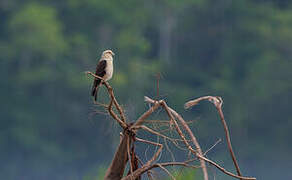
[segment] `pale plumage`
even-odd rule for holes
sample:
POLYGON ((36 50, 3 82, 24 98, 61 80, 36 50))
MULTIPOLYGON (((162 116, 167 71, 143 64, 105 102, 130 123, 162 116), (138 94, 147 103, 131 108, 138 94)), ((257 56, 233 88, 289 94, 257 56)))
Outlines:
MULTIPOLYGON (((99 61, 96 68, 96 72, 95 74, 100 77, 103 78, 104 81, 107 81, 111 79, 113 74, 113 58, 114 54, 111 50, 107 50, 103 52, 99 61)), ((97 95, 98 89, 102 82, 101 83, 101 79, 95 78, 92 89, 91 94, 95 99, 95 100, 97 99, 97 95)))

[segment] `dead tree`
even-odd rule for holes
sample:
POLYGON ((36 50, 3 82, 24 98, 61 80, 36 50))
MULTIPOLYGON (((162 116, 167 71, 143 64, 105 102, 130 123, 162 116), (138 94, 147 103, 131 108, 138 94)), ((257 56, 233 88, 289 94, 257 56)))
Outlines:
MULTIPOLYGON (((224 128, 229 151, 237 171, 237 175, 225 169, 215 162, 205 157, 207 152, 203 153, 199 143, 194 133, 190 128, 188 124, 179 113, 167 105, 167 103, 163 100, 154 100, 145 96, 145 102, 149 103, 149 109, 142 114, 134 123, 128 123, 124 111, 118 102, 111 87, 108 82, 103 82, 103 84, 106 88, 110 99, 108 104, 96 103, 105 108, 105 109, 116 122, 120 125, 123 130, 121 134, 121 139, 111 163, 106 172, 104 180, 140 180, 143 173, 146 173, 149 179, 153 179, 152 172, 152 168, 160 168, 166 172, 172 179, 176 178, 168 171, 166 167, 171 166, 181 166, 191 168, 201 168, 204 176, 204 180, 208 180, 207 164, 215 167, 227 175, 242 180, 254 180, 257 178, 251 177, 244 177, 241 173, 234 153, 232 149, 229 131, 223 115, 222 107, 223 101, 221 97, 211 96, 204 96, 188 102, 184 105, 186 109, 196 105, 201 101, 207 100, 213 103, 217 110, 224 128), (180 144, 184 144, 184 147, 187 153, 192 154, 193 157, 181 162, 174 161, 164 162, 159 162, 157 161, 163 149, 167 147, 167 143, 164 144, 137 137, 137 131, 145 131, 162 138, 166 141, 174 144, 178 148, 182 148, 180 144), (170 128, 169 130, 178 134, 177 138, 170 137, 164 134, 163 132, 152 129, 146 125, 148 120, 147 119, 151 114, 161 108, 166 112, 169 119, 167 122, 170 128), (143 163, 135 151, 136 142, 141 142, 157 147, 153 155, 147 162, 143 163), (129 166, 129 172, 124 176, 127 165, 129 166), (199 166, 194 165, 195 160, 199 162, 199 166)), ((87 74, 92 76, 95 78, 101 78, 90 72, 86 72, 87 74)), ((217 143, 214 144, 208 151, 214 147, 217 143)))

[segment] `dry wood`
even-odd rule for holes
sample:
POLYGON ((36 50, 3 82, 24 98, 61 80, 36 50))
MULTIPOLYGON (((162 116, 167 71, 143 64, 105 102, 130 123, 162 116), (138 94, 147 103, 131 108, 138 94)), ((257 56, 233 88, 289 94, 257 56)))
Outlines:
MULTIPOLYGON (((175 111, 169 107, 167 105, 164 101, 161 100, 159 101, 162 106, 163 106, 169 117, 174 124, 179 134, 182 138, 183 140, 187 142, 188 143, 185 143, 187 147, 190 146, 182 132, 179 128, 179 126, 174 117, 172 116, 175 116, 180 122, 188 133, 197 149, 199 154, 201 155, 203 154, 199 144, 196 138, 193 134, 189 127, 182 117, 175 111)), ((204 161, 200 159, 200 161, 203 171, 204 176, 204 180, 208 180, 208 175, 206 165, 204 161)), ((144 100, 150 103, 155 103, 158 101, 155 101, 148 97, 145 97, 144 100)))
POLYGON ((108 169, 104 178, 104 180, 120 180, 122 177, 123 176, 127 161, 128 161, 127 148, 128 144, 127 142, 129 138, 129 135, 125 133, 123 136, 121 141, 117 149, 113 159, 108 169))
MULTIPOLYGON (((214 162, 210 160, 203 156, 202 157, 202 153, 199 153, 193 149, 187 141, 182 131, 178 125, 175 119, 172 117, 174 124, 177 130, 177 131, 181 137, 184 141, 184 142, 191 152, 195 155, 201 160, 206 161, 213 165, 226 174, 230 176, 235 177, 240 179, 249 180, 254 180, 257 178, 249 177, 244 177, 237 175, 234 174, 226 170, 225 169, 214 162)), ((166 110, 171 112, 172 113, 168 113, 171 118, 171 114, 173 114, 182 122, 184 122, 183 118, 175 111, 169 107, 167 105, 164 101, 161 101, 162 105, 163 103, 166 110)), ((146 97, 145 100, 150 103, 154 103, 155 101, 148 97, 146 97)), ((189 126, 185 123, 182 125, 187 126, 189 126)), ((193 132, 189 131, 187 132, 191 133, 193 132)), ((195 141, 197 140, 195 139, 191 138, 195 141)), ((189 129, 189 128, 190 127, 186 128, 189 129)), ((195 136, 193 135, 192 135, 193 137, 195 136)))
MULTIPOLYGON (((108 82, 104 82, 102 78, 97 76, 91 72, 85 72, 89 75, 102 80, 102 84, 106 87, 110 100, 108 104, 96 103, 98 105, 105 108, 113 119, 123 128, 123 132, 120 137, 121 139, 112 161, 107 170, 104 180, 136 180, 140 179, 141 175, 146 172, 150 180, 153 179, 152 172, 152 168, 160 168, 166 172, 172 179, 176 178, 165 168, 168 166, 180 166, 192 168, 202 168, 204 177, 204 180, 208 180, 208 175, 206 166, 206 162, 214 166, 224 173, 230 176, 243 180, 254 180, 257 178, 249 177, 245 177, 241 176, 240 170, 234 155, 231 144, 229 132, 222 110, 222 105, 223 101, 220 97, 206 96, 190 101, 185 104, 185 108, 189 108, 197 104, 203 100, 209 100, 214 104, 218 111, 221 120, 223 124, 228 144, 228 147, 237 170, 238 175, 233 174, 211 160, 205 157, 206 153, 216 146, 217 142, 203 154, 199 144, 194 134, 188 126, 189 122, 186 122, 180 114, 166 104, 165 100, 154 100, 148 97, 145 97, 145 101, 151 104, 150 108, 146 111, 133 123, 127 123, 123 108, 119 104, 115 96, 112 88, 108 82), (146 139, 138 138, 136 135, 139 130, 143 130, 159 137, 163 137, 166 149, 170 151, 166 141, 172 142, 177 148, 186 150, 197 158, 187 160, 183 162, 159 162, 159 161, 164 145, 158 142, 153 142, 146 139), (170 128, 168 131, 173 132, 177 132, 179 138, 172 138, 162 134, 163 131, 154 130, 144 125, 146 122, 149 123, 146 119, 154 112, 160 108, 163 108, 166 112, 170 120, 168 121, 157 121, 157 123, 168 123, 170 128), (155 150, 154 154, 150 160, 143 164, 141 160, 137 156, 135 152, 134 141, 138 141, 159 147, 155 150), (130 166, 129 174, 123 177, 124 172, 127 165, 128 161, 130 166), (195 166, 190 163, 197 160, 200 160, 200 166, 195 166), (185 149, 179 146, 178 142, 183 142, 187 149, 185 149), (186 135, 182 130, 182 127, 186 131, 186 135), (118 114, 116 114, 113 108, 117 110, 118 114), (189 141, 186 137, 187 134, 190 138, 189 141), (138 161, 142 165, 139 168, 138 161), (191 146, 193 145, 197 148, 195 149, 191 146)), ((176 158, 172 157, 173 161, 176 158)), ((152 123, 156 123, 154 120, 152 123)))
POLYGON ((239 166, 234 153, 231 143, 230 135, 227 124, 225 120, 224 115, 222 109, 222 107, 223 101, 221 97, 209 96, 204 96, 188 102, 185 105, 185 107, 186 109, 191 107, 197 104, 201 101, 203 100, 207 100, 213 103, 215 106, 218 112, 222 123, 224 128, 226 138, 229 151, 236 169, 239 176, 241 176, 241 174, 239 166))

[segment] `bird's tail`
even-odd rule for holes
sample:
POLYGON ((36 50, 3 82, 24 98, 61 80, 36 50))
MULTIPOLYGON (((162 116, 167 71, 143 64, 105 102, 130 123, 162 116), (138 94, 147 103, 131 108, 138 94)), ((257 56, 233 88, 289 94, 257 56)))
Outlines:
POLYGON ((92 87, 91 95, 94 97, 95 101, 97 100, 97 94, 98 90, 101 80, 99 79, 95 79, 92 87))

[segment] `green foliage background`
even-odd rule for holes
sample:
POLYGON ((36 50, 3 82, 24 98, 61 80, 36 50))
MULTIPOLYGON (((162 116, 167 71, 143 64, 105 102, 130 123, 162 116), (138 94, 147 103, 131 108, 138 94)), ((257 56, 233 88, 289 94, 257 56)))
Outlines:
MULTIPOLYGON (((118 140, 118 129, 108 116, 96 115, 89 93, 92 81, 84 75, 84 71, 93 70, 103 50, 112 49, 115 53, 115 74, 111 81, 119 100, 124 106, 130 119, 134 119, 147 108, 143 102, 143 95, 155 96, 155 74, 160 72, 162 76, 160 87, 162 97, 188 119, 197 119, 194 128, 204 149, 208 149, 223 133, 214 108, 207 103, 186 112, 182 108, 183 103, 189 99, 204 95, 218 95, 224 97, 224 111, 231 130, 233 145, 244 174, 267 180, 272 179, 291 179, 291 153, 292 147, 290 141, 292 123, 291 114, 292 82, 292 2, 288 0, 221 0, 217 1, 205 0, 162 0, 156 1, 118 0, 114 1, 98 0, 66 0, 62 1, 52 0, 1 0, 0 5, 0 110, 0 179, 12 180, 53 179, 101 179, 102 170, 110 161, 118 140)), ((221 143, 208 155, 232 171, 232 166, 225 143, 221 143)), ((217 178, 229 179, 216 171, 217 178)), ((104 99, 102 93, 99 98, 104 99)))

